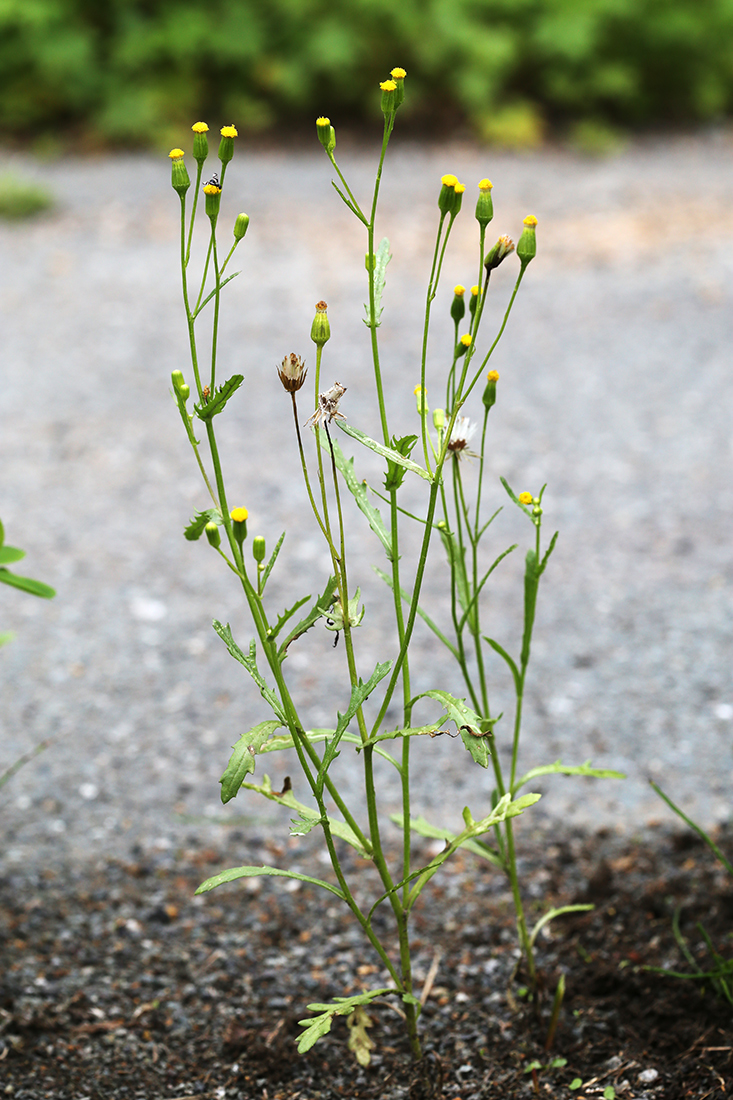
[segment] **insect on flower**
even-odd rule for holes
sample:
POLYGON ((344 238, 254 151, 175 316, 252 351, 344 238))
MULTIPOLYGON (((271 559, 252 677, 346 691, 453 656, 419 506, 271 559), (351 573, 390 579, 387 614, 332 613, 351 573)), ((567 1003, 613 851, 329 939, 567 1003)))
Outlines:
POLYGON ((204 188, 209 187, 215 187, 221 190, 221 185, 219 181, 218 173, 214 173, 211 178, 204 184, 204 188))
POLYGON ((338 411, 338 404, 346 389, 342 384, 336 381, 330 389, 318 395, 318 408, 306 422, 306 424, 316 426, 320 423, 330 422, 334 419, 346 419, 345 415, 338 411))

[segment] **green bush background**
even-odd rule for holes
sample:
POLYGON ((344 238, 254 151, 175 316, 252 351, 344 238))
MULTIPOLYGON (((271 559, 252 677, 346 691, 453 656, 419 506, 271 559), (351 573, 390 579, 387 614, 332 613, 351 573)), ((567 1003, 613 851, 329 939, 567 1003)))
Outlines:
POLYGON ((408 69, 409 93, 402 119, 444 135, 457 120, 468 123, 479 136, 529 145, 545 130, 592 124, 630 128, 686 125, 729 117, 733 108, 733 0, 77 0, 75 0, 0 0, 0 133, 31 140, 50 133, 83 135, 86 141, 165 143, 182 125, 202 116, 215 125, 233 120, 243 133, 293 125, 325 112, 338 122, 363 123, 379 112, 377 84, 395 64, 408 69))

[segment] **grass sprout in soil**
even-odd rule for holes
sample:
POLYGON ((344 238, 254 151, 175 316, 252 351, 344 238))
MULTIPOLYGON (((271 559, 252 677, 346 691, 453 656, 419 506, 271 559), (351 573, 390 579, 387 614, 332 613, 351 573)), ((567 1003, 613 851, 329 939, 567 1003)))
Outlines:
MULTIPOLYGON (((699 982, 675 980, 643 969, 649 965, 685 969, 672 930, 673 911, 681 904, 680 929, 704 970, 705 945, 695 926, 701 920, 718 951, 729 957, 733 898, 730 885, 697 836, 653 830, 634 842, 610 833, 557 835, 551 846, 528 830, 524 838, 526 894, 556 905, 593 901, 595 910, 558 919, 538 943, 542 990, 537 1010, 522 998, 511 900, 504 877, 465 855, 449 865, 415 912, 417 989, 430 988, 420 1022, 426 1053, 420 1065, 412 1064, 401 1020, 388 1005, 371 1010, 372 1063, 362 1070, 352 1059, 345 1020, 335 1019, 329 1041, 300 1056, 295 1045, 308 1004, 383 984, 378 968, 364 953, 359 934, 336 908, 324 910, 322 896, 306 886, 283 892, 264 879, 196 899, 192 893, 210 866, 220 866, 223 852, 193 847, 179 854, 134 852, 129 862, 114 861, 57 872, 6 871, 0 882, 0 1076, 5 1095, 18 1100, 216 1098, 220 1100, 427 1100, 501 1100, 528 1097, 708 1098, 728 1096, 733 1085, 733 1030, 730 1006, 699 982), (553 998, 561 974, 567 988, 553 1044, 545 1049, 553 998)), ((308 864, 308 844, 301 842, 293 855, 308 864)), ((720 833, 717 842, 727 849, 731 836, 720 833)), ((368 865, 353 868, 368 880, 368 865)))

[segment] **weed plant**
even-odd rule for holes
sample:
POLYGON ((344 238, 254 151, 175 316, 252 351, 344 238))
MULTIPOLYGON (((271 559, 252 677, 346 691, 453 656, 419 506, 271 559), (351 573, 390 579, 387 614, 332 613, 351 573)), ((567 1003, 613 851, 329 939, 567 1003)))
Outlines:
POLYGON ((381 437, 368 437, 341 407, 350 379, 332 380, 326 351, 331 329, 325 302, 318 302, 310 336, 315 346, 315 368, 310 378, 302 355, 287 353, 271 377, 290 409, 305 497, 330 558, 331 571, 315 601, 306 595, 282 611, 271 606, 267 583, 281 560, 284 534, 269 555, 263 535, 248 541, 248 510, 228 497, 216 432, 219 415, 232 415, 244 380, 240 373, 222 379, 218 341, 222 292, 236 276, 227 268, 250 223, 245 213, 235 219, 232 242, 223 258, 217 232, 222 190, 227 187, 237 132, 233 125, 221 128, 218 173, 203 169, 208 156, 207 124, 194 124, 193 155, 197 168, 191 208, 186 207, 190 181, 181 148, 171 150, 172 184, 180 198, 180 260, 193 386, 178 369, 172 373, 173 396, 210 500, 184 531, 189 540, 205 539, 236 577, 251 616, 253 640, 236 641, 228 624, 214 621, 214 630, 260 689, 266 712, 238 740, 220 783, 223 803, 245 789, 286 807, 295 815, 290 830, 296 836, 320 829, 333 875, 325 880, 276 866, 243 866, 226 869, 200 885, 199 894, 241 878, 269 875, 301 879, 337 897, 352 913, 384 969, 389 984, 308 1008, 316 1015, 304 1021, 298 1049, 305 1051, 330 1029, 334 1015, 348 1016, 351 1049, 362 1064, 370 1060, 368 1005, 397 996, 414 1056, 421 1055, 418 1019, 422 1004, 413 984, 409 917, 425 885, 459 848, 467 849, 508 875, 515 907, 519 942, 530 990, 536 994, 535 940, 541 927, 567 909, 546 911, 532 929, 526 921, 512 820, 538 800, 530 784, 548 774, 615 776, 619 773, 557 762, 519 769, 522 714, 539 589, 558 536, 543 538, 543 487, 517 492, 502 478, 502 492, 527 521, 522 623, 518 649, 485 633, 482 596, 504 558, 518 547, 487 550, 486 543, 502 507, 487 508, 489 416, 497 403, 499 377, 489 361, 504 333, 536 247, 536 218, 527 215, 516 246, 508 236, 487 237, 494 210, 490 180, 479 181, 476 208, 475 286, 440 292, 441 271, 454 224, 461 210, 465 188, 454 175, 444 175, 438 188, 435 239, 426 292, 422 343, 415 356, 416 432, 394 435, 390 405, 401 396, 389 393, 379 330, 390 250, 386 238, 377 243, 376 220, 385 156, 404 94, 405 72, 397 67, 380 86, 384 125, 373 190, 366 203, 353 192, 335 157, 336 135, 328 117, 316 120, 317 136, 336 176, 332 184, 365 233, 367 295, 365 314, 381 437), (410 758, 415 751, 429 752, 432 738, 449 733, 477 766, 488 770, 493 788, 476 816, 467 806, 452 830, 432 825, 415 810, 410 758), (344 637, 348 703, 328 729, 308 729, 290 681, 287 658, 318 624, 344 637), (367 669, 360 654, 359 629, 365 610, 349 558, 350 540, 359 536, 345 529, 343 502, 351 494, 384 557, 377 570, 393 612, 393 634, 383 638, 385 658, 367 669), (440 682, 416 695, 412 642, 419 617, 458 666, 467 698, 456 698, 440 682), (401 789, 401 856, 395 864, 385 852, 377 763, 395 768, 401 789), (515 693, 514 713, 505 740, 511 752, 508 769, 492 747, 505 727, 490 707, 489 662, 501 670, 497 655, 510 671, 515 693), (254 780, 257 758, 275 751, 296 755, 309 797, 296 797, 294 784, 275 791, 267 775, 254 780), (446 557, 451 622, 441 624, 425 602, 425 567, 433 545, 446 557), (518 260, 516 278, 497 331, 487 334, 484 316, 492 275, 501 264, 518 260), (375 866, 382 888, 367 906, 357 900, 342 857, 347 844, 375 866), (362 773, 366 810, 365 821, 346 802, 332 766, 340 754, 362 773), (437 362, 428 355, 428 338, 435 301, 451 312, 454 337, 437 362), (381 457, 385 481, 379 486, 367 484, 341 447, 345 439, 381 457), (204 269, 194 282, 189 273, 192 239, 202 190, 209 240, 204 269), (425 864, 415 858, 414 834, 443 841, 443 849, 425 864), (404 509, 399 494, 408 477, 424 489, 420 512, 404 509), (379 933, 372 918, 381 906, 391 912, 393 937, 379 933), (403 538, 406 524, 419 530, 419 550, 412 560, 403 538), (385 715, 398 699, 402 719, 391 729, 385 715), (428 408, 427 385, 441 394, 442 408, 428 408), (464 478, 466 458, 472 457, 477 478, 464 478), (212 322, 204 339, 196 328, 206 315, 212 322))

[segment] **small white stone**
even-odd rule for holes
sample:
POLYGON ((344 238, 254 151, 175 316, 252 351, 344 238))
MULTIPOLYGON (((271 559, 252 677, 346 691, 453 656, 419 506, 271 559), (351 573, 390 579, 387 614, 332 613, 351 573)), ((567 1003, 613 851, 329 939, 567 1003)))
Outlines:
POLYGON ((99 789, 96 784, 89 782, 85 782, 79 788, 79 793, 82 798, 90 801, 96 799, 99 793, 99 789))
POLYGON ((641 1084, 650 1084, 657 1080, 659 1074, 657 1070, 653 1068, 643 1070, 638 1076, 638 1082, 641 1084))

